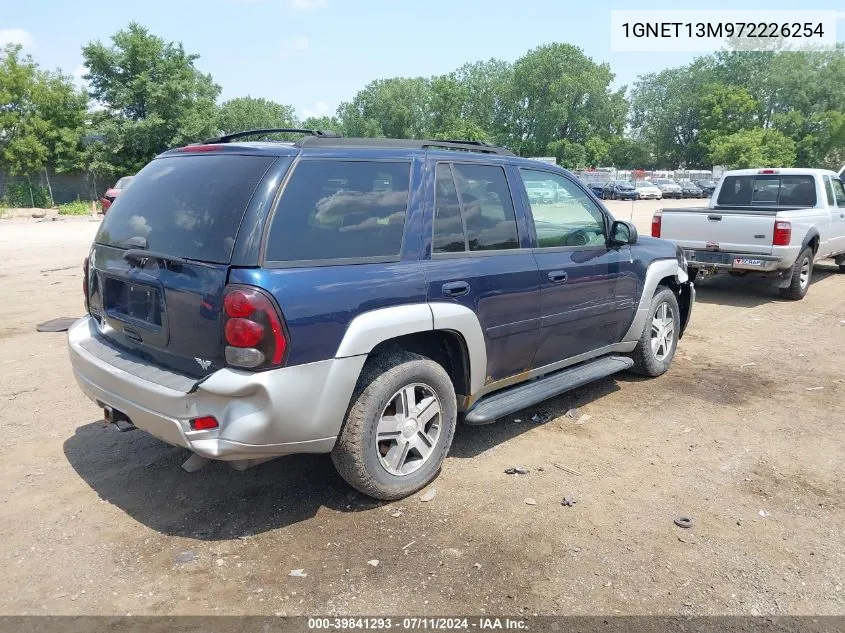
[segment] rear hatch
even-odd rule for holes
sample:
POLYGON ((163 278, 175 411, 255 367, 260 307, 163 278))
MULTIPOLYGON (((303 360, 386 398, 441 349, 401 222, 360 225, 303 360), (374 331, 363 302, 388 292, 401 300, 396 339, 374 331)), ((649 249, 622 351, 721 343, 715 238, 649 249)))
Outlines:
POLYGON ((176 371, 200 377, 224 365, 221 323, 221 306, 234 245, 243 217, 260 181, 277 158, 269 155, 215 154, 189 154, 157 158, 138 173, 131 187, 123 190, 103 220, 89 258, 89 311, 97 320, 102 335, 118 347, 176 371))

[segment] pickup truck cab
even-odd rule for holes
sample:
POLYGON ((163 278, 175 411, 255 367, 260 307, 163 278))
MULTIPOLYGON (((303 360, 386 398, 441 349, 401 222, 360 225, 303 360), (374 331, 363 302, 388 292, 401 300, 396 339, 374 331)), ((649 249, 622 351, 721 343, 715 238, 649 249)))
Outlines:
POLYGON ((617 220, 565 169, 512 155, 507 149, 471 142, 341 138, 323 131, 283 130, 307 134, 299 143, 237 141, 267 131, 240 133, 165 152, 144 167, 106 215, 85 264, 85 316, 68 330, 69 355, 78 385, 119 428, 138 428, 194 454, 182 466, 191 472, 213 458, 242 468, 289 453, 330 453, 339 473, 355 488, 379 499, 396 499, 417 491, 436 476, 451 444, 459 413, 467 424, 485 424, 573 388, 626 369, 655 377, 667 371, 690 316, 695 296, 680 252, 672 242, 639 236, 633 224, 617 220), (568 194, 557 198, 532 193, 556 188, 568 194))
POLYGON ((845 270, 845 191, 840 173, 817 169, 784 168, 727 171, 716 188, 707 207, 667 208, 656 211, 652 221, 652 235, 673 241, 683 249, 692 276, 728 272, 735 275, 757 274, 773 277, 785 299, 802 299, 810 286, 814 262, 831 257, 845 270))

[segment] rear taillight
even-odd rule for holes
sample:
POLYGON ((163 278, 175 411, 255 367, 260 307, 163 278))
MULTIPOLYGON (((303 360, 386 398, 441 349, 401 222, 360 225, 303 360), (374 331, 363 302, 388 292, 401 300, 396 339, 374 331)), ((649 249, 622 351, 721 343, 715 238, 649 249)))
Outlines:
POLYGON ((85 307, 87 313, 89 309, 89 257, 85 257, 83 265, 83 287, 85 307))
POLYGON ((791 223, 787 221, 775 221, 772 245, 777 246, 789 246, 791 239, 791 223))
POLYGON ((258 288, 234 285, 227 287, 223 302, 224 316, 224 336, 226 344, 225 355, 227 363, 233 366, 256 369, 279 365, 283 362, 287 346, 287 340, 280 313, 273 299, 258 288))
POLYGON ((651 229, 651 233, 652 237, 661 238, 662 218, 662 214, 660 211, 656 211, 652 219, 651 229))

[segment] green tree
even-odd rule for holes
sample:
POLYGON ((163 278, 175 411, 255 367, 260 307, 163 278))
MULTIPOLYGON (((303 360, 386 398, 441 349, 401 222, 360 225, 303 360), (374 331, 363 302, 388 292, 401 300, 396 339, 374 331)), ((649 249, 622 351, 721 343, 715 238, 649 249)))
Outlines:
POLYGON ((258 129, 293 127, 298 125, 293 106, 282 104, 262 98, 255 98, 248 96, 228 100, 219 107, 218 124, 221 132, 228 133, 258 129))
POLYGON ((504 105, 507 114, 505 136, 509 144, 524 155, 536 155, 546 151, 552 141, 565 140, 583 145, 590 137, 609 137, 620 134, 624 128, 627 106, 624 96, 625 87, 613 92, 609 87, 615 77, 607 64, 597 64, 578 48, 567 44, 556 43, 533 49, 515 62, 504 105))
POLYGON ((620 169, 652 169, 656 167, 656 162, 651 155, 648 144, 642 140, 629 138, 620 137, 615 139, 611 142, 608 150, 607 159, 608 165, 620 169))
POLYGON ((352 101, 341 104, 338 111, 344 129, 354 136, 383 136, 391 138, 424 138, 429 128, 429 101, 430 89, 428 80, 420 77, 414 78, 394 78, 373 81, 355 95, 352 101))
POLYGON ((166 42, 135 22, 113 36, 110 47, 96 40, 82 48, 90 95, 104 109, 94 117, 94 128, 105 135, 107 141, 90 146, 89 157, 93 171, 116 175, 134 173, 157 154, 171 147, 199 141, 217 133, 217 100, 220 90, 209 75, 200 72, 195 65, 198 55, 186 53, 181 43, 166 42))
POLYGON ((0 150, 0 170, 19 175, 33 174, 47 168, 66 172, 78 167, 81 159, 80 142, 84 132, 87 104, 87 97, 75 88, 71 79, 59 72, 44 71, 28 56, 23 56, 20 45, 11 45, 4 47, 0 61, 0 150))
POLYGON ((585 167, 587 162, 586 158, 587 154, 585 147, 579 143, 571 141, 567 139, 560 139, 551 142, 547 147, 547 151, 557 159, 558 164, 568 169, 577 169, 585 167))
POLYGON ((777 130, 764 130, 760 128, 745 130, 715 138, 711 143, 709 148, 711 157, 714 163, 735 169, 766 167, 788 167, 794 164, 796 156, 796 145, 794 141, 777 130))
POLYGON ((328 131, 332 131, 336 133, 344 133, 340 121, 335 117, 321 116, 323 117, 307 117, 301 124, 303 128, 307 129, 328 131))

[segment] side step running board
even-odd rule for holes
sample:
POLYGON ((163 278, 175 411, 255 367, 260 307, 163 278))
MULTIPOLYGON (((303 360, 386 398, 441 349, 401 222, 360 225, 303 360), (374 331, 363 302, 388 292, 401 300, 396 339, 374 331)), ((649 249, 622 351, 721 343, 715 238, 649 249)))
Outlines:
POLYGON ((491 395, 482 399, 466 413, 464 423, 471 425, 482 425, 494 422, 499 418, 543 401, 559 394, 629 368, 634 365, 632 359, 620 356, 607 356, 550 374, 538 379, 491 395))

